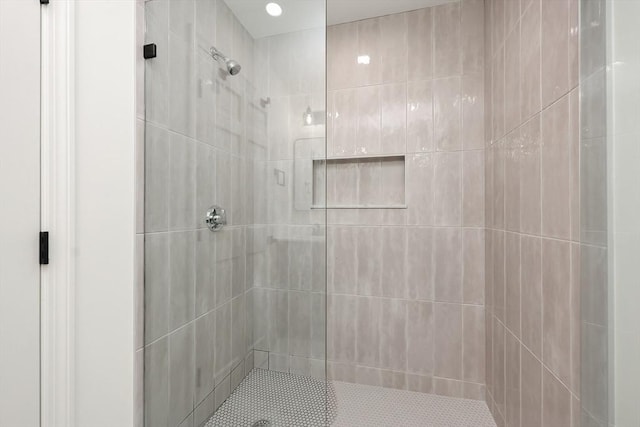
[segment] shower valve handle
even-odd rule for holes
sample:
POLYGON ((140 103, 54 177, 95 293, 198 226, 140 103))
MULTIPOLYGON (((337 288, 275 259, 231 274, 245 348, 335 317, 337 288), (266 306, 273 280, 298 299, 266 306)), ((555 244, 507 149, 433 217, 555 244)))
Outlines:
POLYGON ((226 214, 225 210, 218 206, 211 206, 207 212, 205 218, 205 222, 210 230, 213 232, 216 232, 222 229, 227 223, 226 214))

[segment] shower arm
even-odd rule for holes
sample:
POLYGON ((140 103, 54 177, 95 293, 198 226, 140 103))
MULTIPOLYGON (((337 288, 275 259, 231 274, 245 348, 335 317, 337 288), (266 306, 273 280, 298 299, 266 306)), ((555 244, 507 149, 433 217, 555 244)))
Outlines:
POLYGON ((215 61, 224 63, 226 67, 229 74, 233 76, 238 74, 241 70, 241 66, 238 62, 234 60, 229 58, 216 48, 212 46, 209 51, 210 54, 215 61))
POLYGON ((209 51, 209 53, 213 58, 213 59, 217 61, 221 59, 224 61, 227 57, 220 51, 216 48, 215 47, 211 47, 209 51))

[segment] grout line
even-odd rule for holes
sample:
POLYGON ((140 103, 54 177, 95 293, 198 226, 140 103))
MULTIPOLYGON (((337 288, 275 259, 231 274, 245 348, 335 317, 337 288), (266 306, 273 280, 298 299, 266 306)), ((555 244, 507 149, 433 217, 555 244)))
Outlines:
MULTIPOLYGON (((331 292, 327 294, 333 297, 345 297, 368 298, 373 298, 383 300, 394 301, 415 302, 436 304, 459 305, 465 307, 486 307, 482 304, 478 303, 479 304, 460 302, 437 301, 431 300, 426 300, 410 298, 398 297, 390 297, 371 295, 362 295, 343 293, 337 293, 331 292)), ((272 289, 275 291, 283 289, 272 289)), ((324 295, 323 293, 320 294, 324 295)))
POLYGON ((532 350, 517 337, 513 331, 504 324, 497 316, 493 315, 496 321, 501 324, 503 328, 511 334, 517 340, 521 347, 525 348, 540 364, 542 368, 547 370, 571 395, 577 399, 579 398, 564 381, 559 378, 542 360, 542 359, 535 354, 532 350))
MULTIPOLYGON (((538 88, 540 105, 541 110, 539 114, 540 120, 540 134, 538 155, 539 159, 539 177, 540 199, 540 209, 539 230, 542 235, 543 199, 543 183, 542 179, 543 173, 543 158, 542 154, 544 141, 542 135, 543 111, 544 113, 542 90, 543 72, 542 65, 543 61, 542 54, 542 0, 538 4, 539 12, 539 33, 539 56, 540 60, 538 65, 540 79, 538 88)), ((544 351, 544 338, 543 334, 544 328, 544 295, 543 290, 542 243, 540 249, 540 276, 541 280, 540 289, 541 293, 540 314, 540 331, 542 335, 540 345, 540 352, 541 358, 544 351)), ((544 423, 544 374, 544 365, 540 359, 537 360, 541 363, 540 376, 540 420, 544 423)), ((531 354, 536 357, 533 351, 531 354)))

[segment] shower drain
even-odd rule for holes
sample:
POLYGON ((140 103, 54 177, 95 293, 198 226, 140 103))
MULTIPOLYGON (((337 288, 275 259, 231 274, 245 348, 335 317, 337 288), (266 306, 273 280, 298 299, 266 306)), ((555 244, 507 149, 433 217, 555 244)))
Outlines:
POLYGON ((271 427, 271 423, 269 420, 265 419, 261 419, 253 423, 252 427, 271 427))

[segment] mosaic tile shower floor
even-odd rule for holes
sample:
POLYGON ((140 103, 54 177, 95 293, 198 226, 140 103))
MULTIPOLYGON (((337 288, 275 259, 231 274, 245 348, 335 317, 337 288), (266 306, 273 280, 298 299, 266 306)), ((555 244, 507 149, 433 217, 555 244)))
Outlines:
POLYGON ((249 374, 217 411, 207 423, 205 427, 284 427, 295 426, 306 427, 327 426, 327 419, 332 420, 335 416, 335 409, 326 410, 335 406, 331 385, 315 378, 261 369, 254 369, 249 374))
POLYGON ((328 418, 330 426, 342 427, 496 427, 485 402, 348 383, 332 382, 327 390, 324 382, 312 378, 265 370, 255 369, 245 379, 206 424, 206 427, 326 427, 328 418))
POLYGON ((337 401, 337 417, 332 425, 334 427, 438 427, 497 427, 485 402, 473 400, 454 398, 429 394, 349 383, 333 382, 337 401))

